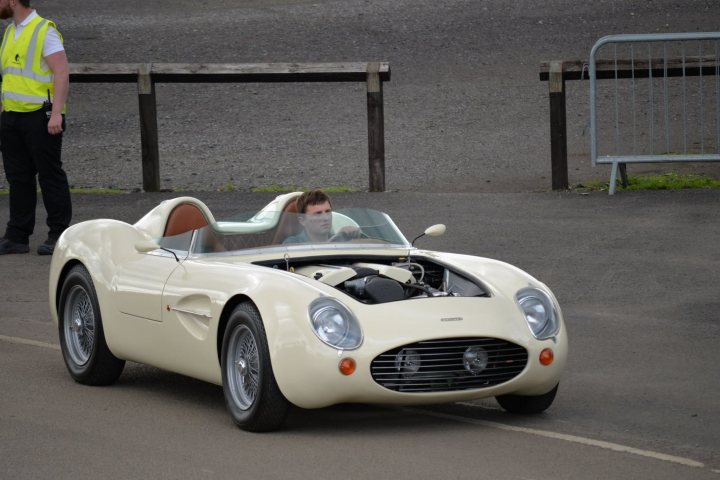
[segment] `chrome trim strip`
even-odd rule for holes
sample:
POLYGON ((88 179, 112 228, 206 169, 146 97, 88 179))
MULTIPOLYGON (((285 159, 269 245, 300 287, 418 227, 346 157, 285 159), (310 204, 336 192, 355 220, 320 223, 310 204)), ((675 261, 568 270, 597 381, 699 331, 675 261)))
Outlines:
POLYGON ((175 307, 171 307, 171 310, 176 312, 188 314, 195 316, 211 319, 213 317, 212 316, 206 313, 193 311, 191 310, 182 309, 175 307))

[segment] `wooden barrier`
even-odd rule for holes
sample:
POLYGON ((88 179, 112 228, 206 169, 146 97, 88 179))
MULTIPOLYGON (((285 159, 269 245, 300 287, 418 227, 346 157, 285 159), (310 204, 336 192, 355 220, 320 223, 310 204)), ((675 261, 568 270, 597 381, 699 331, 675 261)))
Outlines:
MULTIPOLYGON (((540 72, 539 77, 541 81, 548 81, 549 85, 551 156, 552 190, 569 189, 567 157, 567 138, 565 81, 570 80, 589 80, 588 65, 586 61, 574 60, 572 61, 545 61, 540 63, 540 72)), ((709 75, 716 75, 716 58, 713 56, 693 57, 667 59, 662 58, 625 60, 597 60, 596 65, 596 78, 601 79, 618 79, 660 77, 665 75, 669 77, 709 75)), ((623 184, 627 184, 625 165, 621 163, 620 167, 623 184)))
POLYGON ((138 89, 142 155, 143 189, 150 192, 160 190, 160 170, 155 83, 260 83, 313 82, 367 82, 369 190, 373 192, 385 191, 384 124, 382 83, 390 80, 390 68, 388 62, 346 62, 342 63, 278 63, 256 64, 180 64, 158 63, 134 64, 70 64, 70 81, 76 83, 137 83, 138 89))

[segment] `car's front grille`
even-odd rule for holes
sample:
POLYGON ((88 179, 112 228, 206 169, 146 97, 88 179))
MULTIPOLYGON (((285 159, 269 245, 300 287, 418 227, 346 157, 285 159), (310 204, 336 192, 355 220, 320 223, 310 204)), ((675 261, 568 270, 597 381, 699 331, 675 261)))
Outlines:
POLYGON ((415 393, 426 392, 441 392, 484 388, 500 384, 517 376, 526 366, 528 357, 527 352, 523 347, 503 340, 490 338, 457 338, 423 341, 406 345, 388 351, 379 355, 372 361, 371 372, 373 379, 382 386, 394 391, 415 393))

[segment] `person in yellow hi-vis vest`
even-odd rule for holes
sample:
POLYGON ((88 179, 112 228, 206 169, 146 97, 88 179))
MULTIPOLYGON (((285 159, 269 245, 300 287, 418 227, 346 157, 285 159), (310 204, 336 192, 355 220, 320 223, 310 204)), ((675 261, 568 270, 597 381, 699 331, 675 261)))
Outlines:
POLYGON ((65 129, 65 113, 69 84, 69 67, 61 36, 54 22, 41 17, 30 6, 30 0, 0 0, 0 19, 11 21, 4 33, 0 54, 2 66, 2 113, 0 117, 0 139, 3 164, 10 191, 10 216, 4 237, 0 241, 0 254, 29 252, 29 238, 34 231, 38 180, 47 213, 48 237, 37 249, 39 255, 51 255, 60 235, 70 224, 72 213, 70 193, 66 174, 61 162, 62 133, 65 129))

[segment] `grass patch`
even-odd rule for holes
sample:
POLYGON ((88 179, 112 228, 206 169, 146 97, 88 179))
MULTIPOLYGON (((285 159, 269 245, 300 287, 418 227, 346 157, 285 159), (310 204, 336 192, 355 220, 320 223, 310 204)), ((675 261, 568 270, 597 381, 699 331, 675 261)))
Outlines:
MULTIPOLYGON (((128 191, 120 189, 114 188, 87 188, 83 187, 75 188, 74 187, 69 189, 72 194, 88 195, 99 194, 120 195, 128 193, 128 191)), ((9 189, 3 188, 0 191, 0 196, 9 195, 9 189)), ((36 191, 40 194, 40 188, 36 191)))
MULTIPOLYGON (((619 177, 617 183, 617 191, 656 190, 704 189, 708 188, 713 189, 720 188, 720 180, 701 175, 687 174, 679 174, 672 172, 667 174, 657 175, 635 176, 628 176, 628 187, 622 187, 619 177)), ((577 185, 574 189, 579 192, 602 191, 607 191, 609 188, 609 182, 597 181, 590 181, 577 185)))
MULTIPOLYGON (((257 187, 253 187, 249 190, 253 193, 286 193, 300 191, 307 191, 312 190, 312 188, 293 186, 269 185, 271 186, 257 187)), ((327 193, 348 193, 357 192, 357 189, 347 186, 330 186, 322 188, 323 191, 327 193)))
POLYGON ((236 190, 235 185, 231 182, 229 182, 227 183, 219 188, 218 187, 218 191, 223 192, 231 192, 236 190))
MULTIPOLYGON (((256 193, 286 193, 298 191, 308 191, 312 188, 293 186, 270 185, 262 187, 252 187, 249 192, 256 193)), ((83 195, 101 194, 106 195, 123 195, 131 191, 114 188, 83 188, 70 188, 71 193, 83 195)), ((347 186, 331 186, 321 189, 327 193, 349 193, 358 192, 359 190, 355 188, 347 186)), ((232 182, 228 182, 217 190, 223 192, 231 192, 239 190, 232 182)), ((0 188, 0 196, 8 195, 10 190, 6 188, 0 188)), ((171 190, 160 190, 162 191, 183 192, 183 189, 173 189, 171 190)))
POLYGON ((104 188, 74 187, 70 189, 71 193, 84 195, 101 194, 119 195, 128 193, 128 191, 120 189, 114 188, 104 188))

